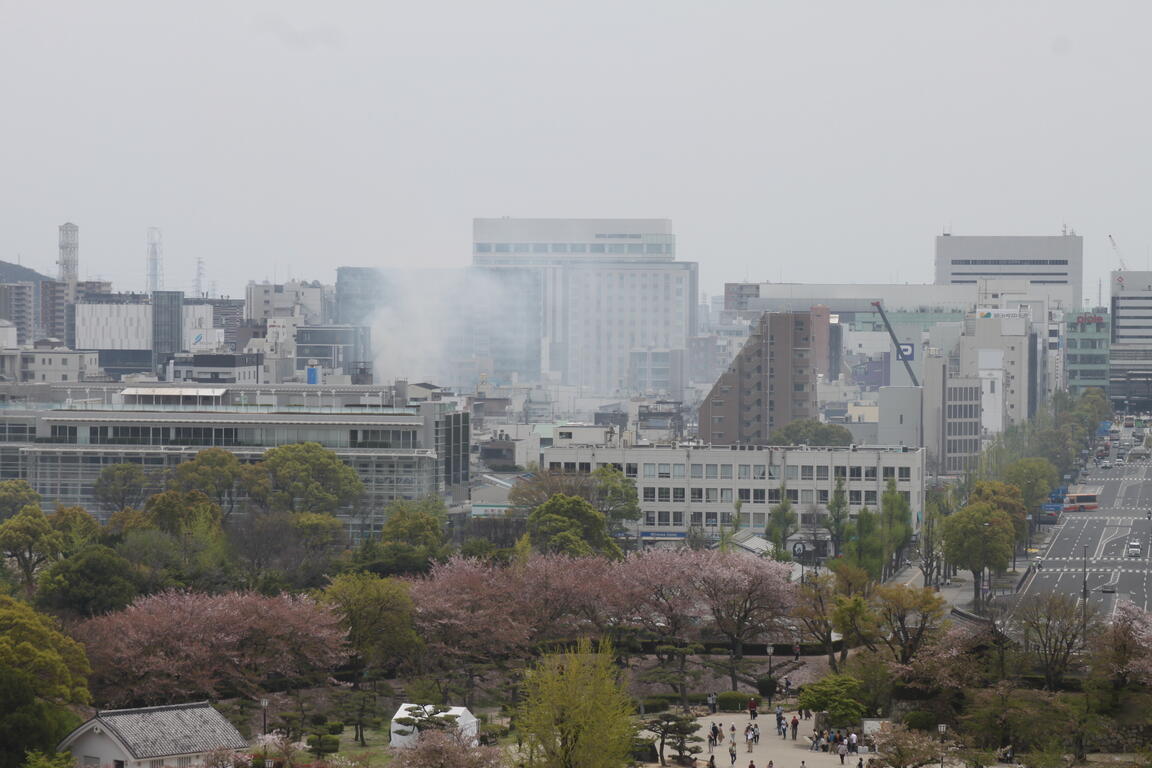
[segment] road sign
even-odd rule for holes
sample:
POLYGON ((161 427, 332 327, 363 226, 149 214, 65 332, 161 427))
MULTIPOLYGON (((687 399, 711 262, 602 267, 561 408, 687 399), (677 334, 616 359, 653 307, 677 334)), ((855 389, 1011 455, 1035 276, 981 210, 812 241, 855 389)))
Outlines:
POLYGON ((901 358, 905 360, 911 361, 915 359, 915 343, 899 343, 899 350, 901 358))
POLYGON ((799 556, 803 555, 806 549, 804 542, 797 542, 793 544, 792 551, 794 556, 799 556))
POLYGON ((1045 503, 1041 505, 1041 510, 1047 512, 1059 512, 1063 510, 1063 505, 1058 503, 1045 503))

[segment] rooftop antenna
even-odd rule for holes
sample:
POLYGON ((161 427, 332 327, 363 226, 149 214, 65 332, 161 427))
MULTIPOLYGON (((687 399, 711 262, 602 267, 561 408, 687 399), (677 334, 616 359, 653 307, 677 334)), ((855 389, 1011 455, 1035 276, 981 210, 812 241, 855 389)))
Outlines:
POLYGON ((161 229, 157 227, 148 227, 146 234, 147 284, 148 292, 163 290, 163 265, 162 261, 163 249, 161 229))
POLYGON ((198 297, 203 297, 204 284, 206 275, 204 260, 202 257, 197 257, 196 261, 195 284, 195 295, 198 297))

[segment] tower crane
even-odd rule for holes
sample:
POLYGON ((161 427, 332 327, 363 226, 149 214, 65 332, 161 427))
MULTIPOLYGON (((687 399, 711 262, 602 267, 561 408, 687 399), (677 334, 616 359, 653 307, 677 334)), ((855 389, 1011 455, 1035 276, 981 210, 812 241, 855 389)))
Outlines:
POLYGON ((1112 248, 1117 258, 1122 271, 1127 270, 1127 268, 1121 251, 1116 241, 1110 233, 1108 236, 1112 248))
POLYGON ((902 362, 913 385, 919 388, 920 384, 910 364, 903 351, 900 343, 889 321, 880 301, 870 302, 880 315, 895 348, 897 359, 902 362))

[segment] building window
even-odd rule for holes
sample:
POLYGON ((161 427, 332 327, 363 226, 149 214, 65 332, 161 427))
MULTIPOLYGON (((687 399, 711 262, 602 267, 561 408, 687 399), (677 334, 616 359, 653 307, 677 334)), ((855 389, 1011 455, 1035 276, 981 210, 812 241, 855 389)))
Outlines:
POLYGON ((720 502, 723 503, 731 504, 733 500, 733 494, 731 488, 721 488, 720 491, 720 502))
POLYGON ((671 489, 667 487, 659 487, 658 490, 658 501, 662 503, 669 503, 671 500, 671 489))
POLYGON ((718 489, 714 488, 705 488, 705 501, 708 503, 718 503, 718 489))
POLYGON ((877 468, 874 466, 869 466, 864 468, 864 476, 865 480, 876 480, 877 474, 877 468))
POLYGON ((895 479, 895 467, 885 466, 883 469, 883 480, 886 481, 895 479))
POLYGON ((766 478, 766 465, 753 465, 753 479, 762 480, 766 478))
POLYGON ((816 479, 819 481, 827 481, 829 478, 829 469, 827 465, 816 466, 816 479))
POLYGON ((656 463, 646 463, 643 465, 644 471, 644 478, 656 478, 656 463))
POLYGON ((662 510, 658 512, 658 526, 668 526, 670 523, 670 514, 668 510, 662 510))
POLYGON ((868 505, 877 505, 877 492, 874 490, 864 491, 864 503, 868 505))
POLYGON ((859 466, 850 466, 849 469, 849 481, 860 481, 863 476, 863 468, 859 466))
POLYGON ((765 504, 765 489, 757 488, 752 490, 752 500, 754 504, 765 504))
POLYGON ((656 513, 653 511, 645 511, 645 524, 648 526, 656 526, 656 513))
POLYGON ((738 491, 738 500, 743 503, 751 503, 751 489, 747 488, 739 488, 738 491))
POLYGON ((703 464, 697 464, 693 463, 695 464, 691 464, 690 469, 691 477, 695 479, 702 479, 704 470, 703 469, 703 464))
POLYGON ((658 465, 658 477, 663 479, 667 479, 671 477, 671 465, 666 463, 662 463, 658 465))
POLYGON ((814 467, 811 465, 802 465, 800 468, 800 480, 812 480, 814 477, 814 467))
POLYGON ((785 479, 789 481, 793 481, 798 479, 799 468, 794 465, 787 465, 785 468, 785 479))
POLYGON ((656 502, 656 491, 655 487, 643 487, 643 501, 648 502, 656 502))
POLYGON ((690 488, 690 498, 691 502, 698 503, 703 502, 703 488, 690 488))
POLYGON ((751 466, 746 464, 738 465, 737 475, 738 479, 746 480, 751 478, 751 466))
POLYGON ((685 500, 685 489, 682 487, 676 487, 672 489, 672 501, 676 503, 683 503, 685 500))
POLYGON ((720 479, 732 479, 733 475, 733 470, 731 464, 721 464, 720 467, 720 479))
POLYGON ((911 467, 903 466, 898 468, 898 477, 899 481, 906 482, 911 481, 911 467))
POLYGON ((861 505, 862 501, 862 495, 861 491, 855 490, 849 490, 849 501, 850 505, 857 506, 861 505))
POLYGON ((706 479, 718 479, 719 475, 718 469, 718 465, 714 464, 707 464, 705 467, 705 475, 706 479))
POLYGON ((817 503, 825 505, 829 503, 829 491, 825 489, 817 490, 817 503))
POLYGON ((625 463, 625 476, 631 478, 636 478, 637 474, 638 464, 634 463, 625 463))

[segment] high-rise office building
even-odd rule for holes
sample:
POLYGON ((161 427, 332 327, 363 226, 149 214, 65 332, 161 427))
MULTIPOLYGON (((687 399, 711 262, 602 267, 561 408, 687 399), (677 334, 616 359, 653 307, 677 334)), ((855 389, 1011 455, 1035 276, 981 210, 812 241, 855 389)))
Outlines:
POLYGON ((698 413, 698 434, 701 439, 712 444, 768 444, 770 433, 798 419, 817 418, 815 358, 819 356, 813 340, 822 336, 813 330, 814 323, 828 323, 827 314, 807 312, 784 313, 765 313, 727 371, 722 374, 700 406, 698 413))
POLYGON ((30 282, 0 284, 0 317, 11 322, 15 326, 17 334, 17 343, 22 346, 30 343, 34 340, 35 316, 34 308, 35 302, 36 286, 30 282))
POLYGON ((1111 294, 1111 333, 1108 357, 1109 394, 1114 403, 1126 410, 1152 408, 1152 271, 1139 271, 1121 270, 1110 274, 1111 294))
POLYGON ((1061 285, 1070 288, 1071 306, 1065 310, 1078 310, 1081 305, 1083 273, 1083 238, 1071 231, 1056 236, 966 236, 946 234, 936 237, 935 260, 935 283, 944 285, 975 284, 982 278, 1022 279, 1039 288, 1046 286, 1056 295, 1061 285))
POLYGON ((578 387, 589 394, 626 393, 630 382, 629 363, 633 352, 644 350, 687 350, 688 339, 696 334, 697 294, 697 263, 676 261, 676 242, 669 219, 474 219, 473 236, 473 271, 497 306, 478 315, 474 330, 478 346, 491 360, 495 370, 482 372, 498 380, 513 372, 528 378, 550 378, 578 387), (506 321, 498 307, 516 307, 515 324, 506 321), (513 367, 513 371, 498 370, 503 364, 513 367))

